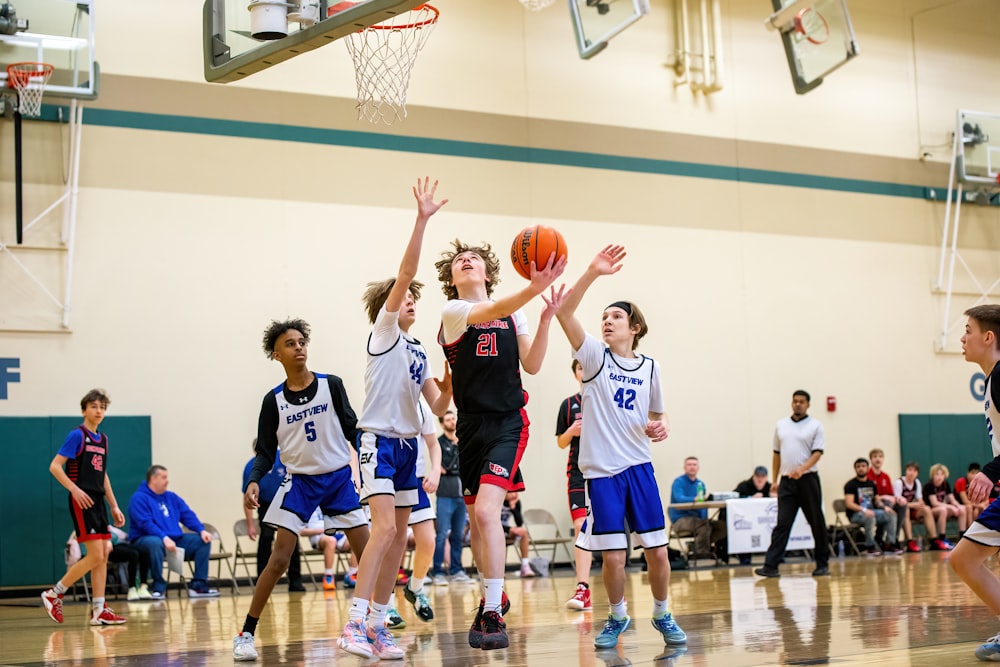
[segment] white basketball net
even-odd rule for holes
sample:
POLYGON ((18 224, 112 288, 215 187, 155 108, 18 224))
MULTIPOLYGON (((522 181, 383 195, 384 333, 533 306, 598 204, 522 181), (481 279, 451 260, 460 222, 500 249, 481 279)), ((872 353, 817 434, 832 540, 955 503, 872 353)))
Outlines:
POLYGON ((412 68, 417 55, 423 47, 437 22, 440 13, 434 7, 424 4, 381 23, 352 34, 344 40, 353 60, 356 72, 358 118, 367 118, 370 122, 390 125, 397 120, 402 121, 406 116, 406 95, 412 68))
POLYGON ((7 67, 9 84, 18 91, 18 111, 22 116, 31 117, 40 116, 42 99, 46 84, 53 72, 53 66, 43 63, 16 63, 7 67))
POLYGON ((528 9, 532 11, 540 11, 545 9, 553 4, 555 0, 520 0, 521 4, 528 9))

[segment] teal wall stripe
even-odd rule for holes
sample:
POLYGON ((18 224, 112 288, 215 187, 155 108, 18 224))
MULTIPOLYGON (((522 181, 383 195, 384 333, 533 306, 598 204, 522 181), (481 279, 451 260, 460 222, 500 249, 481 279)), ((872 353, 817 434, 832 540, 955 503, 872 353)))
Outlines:
MULTIPOLYGON (((431 138, 395 136, 368 132, 315 128, 244 121, 147 113, 96 108, 86 110, 83 117, 86 125, 307 143, 482 159, 688 177, 845 192, 924 199, 927 193, 924 186, 814 175, 809 174, 583 152, 431 138)), ((55 107, 43 109, 43 119, 56 116, 55 107)))

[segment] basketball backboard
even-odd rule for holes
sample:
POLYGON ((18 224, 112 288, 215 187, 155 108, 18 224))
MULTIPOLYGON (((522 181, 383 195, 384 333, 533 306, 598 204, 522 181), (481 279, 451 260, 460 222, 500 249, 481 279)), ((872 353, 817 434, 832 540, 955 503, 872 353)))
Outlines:
POLYGON ((649 0, 570 0, 570 7, 580 58, 588 59, 600 52, 606 47, 609 40, 620 33, 649 12, 649 0))
POLYGON ((780 31, 796 93, 803 94, 820 85, 824 77, 857 55, 858 51, 855 35, 845 0, 772 0, 775 13, 765 21, 767 28, 780 31))
POLYGON ((226 83, 238 80, 375 24, 422 4, 422 0, 359 0, 355 2, 339 2, 331 0, 205 0, 203 17, 204 75, 208 82, 226 83))
POLYGON ((958 181, 966 183, 974 183, 1000 188, 1000 132, 1000 114, 991 114, 959 109, 956 132, 961 139, 961 149, 956 163, 958 181))
POLYGON ((16 15, 16 22, 0 22, 0 90, 7 90, 7 66, 18 62, 44 62, 54 65, 55 69, 45 89, 44 98, 62 98, 93 99, 97 97, 99 72, 94 57, 94 0, 0 0, 0 6, 6 5, 8 15, 13 11, 16 15))

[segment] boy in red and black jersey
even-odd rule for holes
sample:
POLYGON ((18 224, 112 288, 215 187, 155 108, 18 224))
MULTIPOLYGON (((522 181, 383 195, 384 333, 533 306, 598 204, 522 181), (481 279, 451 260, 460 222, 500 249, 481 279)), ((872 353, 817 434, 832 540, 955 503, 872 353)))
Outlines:
POLYGON ((90 625, 113 625, 125 623, 127 619, 114 613, 105 603, 106 567, 108 555, 112 548, 105 499, 110 506, 114 525, 121 528, 126 521, 118 505, 107 473, 108 437, 97 430, 104 418, 109 399, 103 390, 93 389, 84 396, 80 403, 85 422, 69 434, 49 467, 51 474, 69 491, 69 508, 78 541, 87 544, 87 554, 70 567, 62 579, 53 588, 40 595, 47 613, 57 623, 63 623, 62 603, 63 593, 76 581, 90 571, 93 590, 93 610, 90 625))

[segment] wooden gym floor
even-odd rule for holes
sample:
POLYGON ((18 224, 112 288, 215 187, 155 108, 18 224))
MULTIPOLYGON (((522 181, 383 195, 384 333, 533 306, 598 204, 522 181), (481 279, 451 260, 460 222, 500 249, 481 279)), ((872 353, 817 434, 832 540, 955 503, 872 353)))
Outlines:
MULTIPOLYGON (((570 612, 562 606, 574 590, 575 581, 565 569, 546 579, 507 578, 512 607, 507 619, 511 648, 487 652, 469 648, 465 637, 479 596, 478 585, 428 587, 437 617, 430 624, 419 621, 397 587, 397 606, 409 625, 395 633, 408 652, 404 664, 416 666, 508 665, 602 667, 606 665, 737 667, 754 665, 877 664, 885 667, 977 664, 972 651, 986 638, 1000 631, 997 621, 946 566, 947 553, 932 552, 899 557, 832 561, 832 577, 811 578, 811 564, 798 561, 783 566, 781 579, 755 579, 751 567, 715 568, 675 572, 671 583, 671 608, 690 639, 686 650, 670 651, 649 623, 651 601, 644 573, 635 570, 629 574, 627 596, 633 624, 614 650, 594 651, 593 640, 608 609, 597 570, 593 571, 594 612, 570 612)), ((111 600, 112 607, 130 618, 124 626, 90 628, 85 603, 66 603, 63 625, 50 621, 36 598, 0 601, 0 665, 232 665, 232 638, 241 626, 250 598, 245 587, 243 595, 191 600, 172 591, 168 601, 142 604, 111 600)), ((338 650, 335 641, 343 628, 350 591, 289 593, 279 588, 265 611, 258 630, 259 665, 359 665, 367 662, 338 650)))

